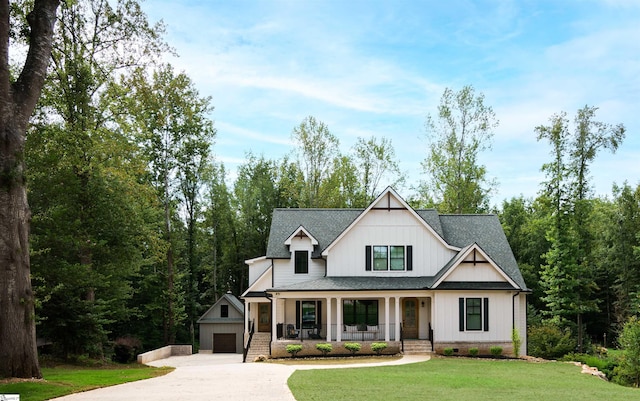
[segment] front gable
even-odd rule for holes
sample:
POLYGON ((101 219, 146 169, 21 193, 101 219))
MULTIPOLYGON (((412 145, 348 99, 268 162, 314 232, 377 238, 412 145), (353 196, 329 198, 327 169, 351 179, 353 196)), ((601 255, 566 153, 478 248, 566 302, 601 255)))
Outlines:
POLYGON ((244 306, 240 300, 230 293, 225 294, 212 306, 198 319, 197 323, 235 323, 243 321, 244 315, 244 306))
MULTIPOLYGON (((488 283, 492 283, 496 286, 508 286, 512 288, 518 288, 518 286, 486 253, 479 245, 474 243, 460 251, 438 274, 432 288, 446 287, 450 288, 458 283, 482 283, 486 287, 488 283), (440 284, 447 283, 443 285, 440 284)), ((470 286, 465 284, 465 288, 470 286)))
POLYGON ((458 252, 459 248, 449 245, 437 231, 432 227, 392 189, 388 188, 343 231, 321 254, 327 259, 327 276, 337 277, 352 276, 410 276, 414 277, 433 276, 458 252))

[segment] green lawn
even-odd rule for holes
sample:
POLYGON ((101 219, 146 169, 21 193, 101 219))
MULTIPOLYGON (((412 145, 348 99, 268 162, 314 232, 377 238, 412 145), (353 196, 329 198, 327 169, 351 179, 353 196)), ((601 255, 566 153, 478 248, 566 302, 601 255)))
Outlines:
POLYGON ((42 401, 82 391, 160 376, 174 370, 170 368, 154 368, 138 365, 122 365, 124 366, 96 369, 70 367, 42 368, 44 380, 38 381, 27 381, 11 383, 0 383, 0 394, 20 394, 22 401, 42 401))
POLYGON ((535 363, 515 360, 464 359, 459 358, 435 358, 427 362, 396 366, 296 371, 287 382, 297 401, 320 400, 440 400, 530 400, 534 401, 551 400, 640 400, 640 390, 605 382, 597 378, 580 373, 580 368, 570 364, 559 362, 535 363))

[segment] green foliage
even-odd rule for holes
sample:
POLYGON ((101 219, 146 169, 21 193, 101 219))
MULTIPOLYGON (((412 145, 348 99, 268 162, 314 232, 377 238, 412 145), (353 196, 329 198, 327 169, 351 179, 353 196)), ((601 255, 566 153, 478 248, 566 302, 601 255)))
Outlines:
POLYGON ((522 342, 519 331, 517 328, 513 328, 512 331, 511 339, 512 339, 514 357, 518 358, 519 357, 519 353, 522 342))
POLYGON ((328 343, 319 343, 315 345, 317 349, 322 352, 323 356, 325 356, 330 352, 332 351, 332 344, 328 343))
POLYGON ((502 347, 498 346, 493 346, 491 347, 490 348, 490 354, 495 357, 502 355, 502 351, 503 351, 502 347))
POLYGON ((429 181, 421 185, 420 191, 428 206, 435 206, 441 213, 475 213, 487 211, 491 192, 497 184, 487 178, 486 167, 478 164, 478 154, 484 150, 490 149, 493 130, 499 125, 492 107, 484 105, 484 94, 477 94, 472 86, 465 86, 458 93, 448 88, 443 92, 436 117, 428 116, 425 126, 431 145, 428 155, 422 164, 423 170, 429 177, 429 181))
POLYGON ((446 356, 451 356, 455 353, 454 352, 453 348, 449 347, 445 348, 444 347, 443 354, 446 356))
POLYGON ((636 316, 632 316, 624 326, 621 334, 619 338, 620 347, 622 348, 623 353, 620 365, 620 375, 627 378, 628 382, 636 387, 640 387, 640 321, 636 316))
POLYGON ((589 366, 597 369, 605 374, 609 380, 619 381, 616 377, 616 371, 619 364, 619 359, 612 357, 603 357, 587 354, 583 354, 569 353, 562 358, 563 361, 571 361, 580 362, 589 366))
POLYGON ((554 359, 559 358, 574 350, 576 345, 571 332, 568 328, 563 330, 555 324, 550 322, 546 322, 538 326, 530 326, 528 330, 528 350, 530 355, 547 359, 554 359))
POLYGON ((377 354, 378 355, 380 355, 388 346, 389 345, 385 342, 375 342, 371 344, 371 350, 377 354))
POLYGON ((361 345, 362 344, 358 343, 349 342, 344 344, 344 348, 348 350, 353 354, 361 350, 361 345))
POLYGON ((132 362, 136 360, 137 356, 142 350, 142 345, 140 340, 133 337, 127 336, 116 339, 113 346, 113 350, 114 354, 112 358, 115 362, 122 363, 128 363, 132 362))
POLYGON ((286 352, 292 355, 292 357, 295 357, 299 351, 300 352, 303 348, 304 347, 300 344, 288 344, 286 347, 286 352))
POLYGON ((479 349, 476 347, 471 347, 473 348, 469 348, 469 355, 474 357, 478 355, 479 353, 479 349))

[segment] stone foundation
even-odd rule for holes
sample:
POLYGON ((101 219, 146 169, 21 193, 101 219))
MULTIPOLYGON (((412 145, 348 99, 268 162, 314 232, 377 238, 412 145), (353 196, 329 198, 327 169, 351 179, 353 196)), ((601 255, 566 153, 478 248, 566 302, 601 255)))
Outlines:
POLYGON ((464 356, 469 355, 469 348, 478 348, 479 352, 478 355, 491 355, 490 348, 494 346, 498 346, 502 347, 502 356, 513 356, 513 344, 510 342, 434 342, 434 349, 437 354, 444 354, 444 348, 452 348, 454 351, 453 355, 457 355, 464 356))

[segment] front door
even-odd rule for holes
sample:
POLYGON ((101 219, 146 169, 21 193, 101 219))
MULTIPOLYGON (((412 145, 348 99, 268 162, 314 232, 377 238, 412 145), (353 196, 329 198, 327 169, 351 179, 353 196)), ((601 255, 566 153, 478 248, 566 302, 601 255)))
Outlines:
POLYGON ((403 310, 403 338, 408 339, 418 339, 418 302, 416 298, 406 298, 402 300, 403 310))
POLYGON ((271 332, 271 303, 259 303, 258 310, 259 308, 258 325, 258 332, 271 332))

